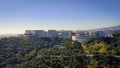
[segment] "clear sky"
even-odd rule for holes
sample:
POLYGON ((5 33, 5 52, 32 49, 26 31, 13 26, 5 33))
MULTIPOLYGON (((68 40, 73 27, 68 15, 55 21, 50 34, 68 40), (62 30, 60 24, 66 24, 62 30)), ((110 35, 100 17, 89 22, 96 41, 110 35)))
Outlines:
POLYGON ((33 29, 31 30, 37 29, 41 29, 46 30, 50 29, 63 30, 85 30, 97 28, 112 26, 120 24, 120 0, 0 0, 0 34, 19 33, 24 33, 24 30, 29 29, 33 29))

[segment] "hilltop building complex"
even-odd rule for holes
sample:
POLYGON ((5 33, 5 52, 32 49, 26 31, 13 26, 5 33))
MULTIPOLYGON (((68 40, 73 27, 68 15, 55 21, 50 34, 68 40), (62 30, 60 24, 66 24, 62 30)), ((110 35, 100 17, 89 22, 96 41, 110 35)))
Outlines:
POLYGON ((24 36, 25 35, 27 37, 33 37, 46 38, 58 38, 71 39, 75 41, 76 40, 80 42, 84 42, 89 40, 93 37, 112 37, 112 32, 110 31, 96 31, 92 32, 86 31, 78 31, 74 32, 70 31, 66 31, 62 30, 63 31, 50 30, 46 31, 42 30, 25 30, 24 36))

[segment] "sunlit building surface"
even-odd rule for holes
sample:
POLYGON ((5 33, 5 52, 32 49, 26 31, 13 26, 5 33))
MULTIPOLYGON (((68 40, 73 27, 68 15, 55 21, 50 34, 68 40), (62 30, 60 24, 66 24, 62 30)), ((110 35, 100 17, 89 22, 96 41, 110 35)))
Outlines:
POLYGON ((77 38, 74 34, 74 36, 72 36, 72 40, 75 41, 77 40, 77 38))
POLYGON ((27 37, 44 37, 44 30, 25 30, 24 36, 25 35, 27 37))
POLYGON ((35 31, 33 30, 25 30, 24 36, 25 35, 27 37, 31 37, 35 36, 35 31))
POLYGON ((88 32, 86 31, 79 31, 76 33, 76 37, 77 41, 82 42, 84 42, 90 40, 90 37, 88 32))

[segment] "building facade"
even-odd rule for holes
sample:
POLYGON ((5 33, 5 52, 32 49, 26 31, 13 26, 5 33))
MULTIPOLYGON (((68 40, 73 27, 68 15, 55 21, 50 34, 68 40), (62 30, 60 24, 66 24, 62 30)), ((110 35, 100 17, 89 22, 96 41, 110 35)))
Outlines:
POLYGON ((97 37, 105 37, 105 35, 104 31, 96 31, 95 33, 94 31, 94 36, 97 37))
POLYGON ((38 37, 42 38, 45 37, 45 31, 43 30, 35 30, 35 36, 38 37))
POLYGON ((57 38, 57 31, 55 30, 48 30, 48 31, 47 35, 48 33, 47 37, 50 38, 57 38))
POLYGON ((66 38, 71 39, 72 37, 72 32, 68 31, 60 31, 61 35, 62 38, 66 38))
POLYGON ((76 38, 78 42, 85 42, 89 40, 90 40, 91 37, 90 37, 88 32, 86 31, 80 31, 76 33, 76 38))
POLYGON ((35 31, 33 30, 25 30, 24 36, 25 35, 27 37, 31 37, 35 36, 35 31))

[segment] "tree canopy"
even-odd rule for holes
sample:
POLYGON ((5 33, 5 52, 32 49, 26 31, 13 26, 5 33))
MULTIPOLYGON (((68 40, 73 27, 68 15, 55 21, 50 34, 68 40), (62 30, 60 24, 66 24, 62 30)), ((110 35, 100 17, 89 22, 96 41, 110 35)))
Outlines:
POLYGON ((117 58, 114 56, 119 55, 120 55, 120 39, 119 34, 114 34, 115 35, 111 38, 112 37, 100 38, 94 38, 90 40, 87 42, 81 43, 77 41, 73 41, 70 39, 51 38, 38 38, 34 37, 30 38, 26 37, 16 37, 4 38, 0 39, 0 67, 13 68, 111 68, 109 67, 115 68, 119 68, 120 66, 120 58, 117 58), (87 56, 89 55, 94 55, 92 56, 87 56), (115 36, 117 35, 117 37, 115 36))

